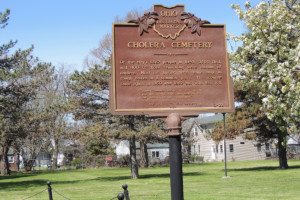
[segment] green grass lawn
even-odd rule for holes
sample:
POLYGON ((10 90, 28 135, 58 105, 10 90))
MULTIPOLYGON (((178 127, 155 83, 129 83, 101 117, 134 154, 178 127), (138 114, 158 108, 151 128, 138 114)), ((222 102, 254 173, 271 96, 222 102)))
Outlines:
MULTIPOLYGON (((130 168, 110 168, 81 170, 59 171, 45 171, 37 173, 28 173, 16 174, 9 176, 0 176, 0 200, 21 200, 33 195, 47 188, 46 182, 50 179, 54 190, 68 198, 74 200, 110 200, 123 190, 121 186, 125 183, 128 184, 128 188, 131 200, 138 200, 142 199, 149 200, 157 199, 162 200, 170 200, 170 188, 169 167, 165 166, 138 170, 140 174, 140 179, 130 180, 130 168)), ((264 199, 275 200, 300 199, 300 160, 289 160, 290 169, 286 170, 282 170, 278 169, 278 161, 269 160, 267 161, 255 161, 233 162, 228 162, 228 175, 232 178, 221 178, 225 175, 224 168, 224 163, 214 163, 188 164, 183 166, 184 180, 184 196, 186 200, 210 199, 214 199, 218 200, 223 199, 233 200, 248 199, 264 199)), ((45 191, 32 198, 28 198, 31 200, 48 200, 48 192, 45 191)), ((53 191, 53 200, 61 200, 65 199, 53 191)))

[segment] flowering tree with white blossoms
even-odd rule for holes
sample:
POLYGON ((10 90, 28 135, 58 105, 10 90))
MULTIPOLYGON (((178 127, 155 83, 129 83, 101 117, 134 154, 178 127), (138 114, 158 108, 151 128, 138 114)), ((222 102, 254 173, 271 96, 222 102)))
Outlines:
POLYGON ((251 118, 253 124, 261 130, 257 135, 258 137, 269 138, 277 138, 278 142, 279 158, 279 162, 280 168, 288 168, 286 153, 286 136, 290 133, 299 133, 300 121, 300 18, 300 0, 271 0, 267 1, 262 1, 253 8, 248 0, 244 5, 246 9, 242 9, 239 5, 231 5, 241 20, 243 20, 248 30, 247 32, 238 37, 231 36, 231 39, 242 41, 241 47, 235 52, 230 55, 233 75, 235 82, 235 92, 237 101, 243 102, 244 108, 252 108, 257 111, 251 118))

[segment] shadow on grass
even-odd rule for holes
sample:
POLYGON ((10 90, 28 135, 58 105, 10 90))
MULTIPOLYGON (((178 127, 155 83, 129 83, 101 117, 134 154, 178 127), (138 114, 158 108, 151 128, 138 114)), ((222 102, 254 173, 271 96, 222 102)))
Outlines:
MULTIPOLYGON (((233 169, 228 169, 228 171, 265 171, 278 170, 282 170, 277 166, 264 166, 262 167, 245 168, 233 169)), ((290 167, 286 170, 291 169, 300 169, 300 165, 295 165, 297 166, 288 166, 290 167)))
MULTIPOLYGON (((170 174, 169 173, 166 173, 162 174, 152 174, 140 175, 140 179, 155 178, 170 178, 170 174)), ((197 176, 204 175, 204 173, 196 172, 189 172, 187 173, 183 173, 183 176, 197 176)))
MULTIPOLYGON (((1 191, 24 190, 35 187, 40 187, 45 186, 43 187, 47 188, 47 184, 45 183, 49 180, 38 179, 36 180, 26 180, 17 182, 0 182, 0 191, 1 191)), ((127 180, 131 180, 131 176, 111 176, 107 177, 98 177, 90 179, 79 180, 61 181, 50 180, 52 183, 52 187, 55 188, 57 184, 64 184, 68 185, 81 183, 93 181, 110 182, 127 180)), ((162 173, 160 174, 150 174, 140 175, 140 179, 146 179, 165 178, 170 178, 170 174, 168 173, 162 173)), ((36 175, 40 173, 31 173, 33 174, 27 173, 29 174, 22 174, 11 176, 5 176, 1 177, 3 181, 4 177, 7 180, 16 178, 21 177, 28 177, 36 175)), ((191 176, 198 176, 205 175, 204 173, 196 172, 188 172, 183 174, 184 177, 191 176)), ((54 172, 49 172, 52 173, 56 173, 54 172)), ((45 173, 47 172, 42 172, 45 173)))
POLYGON ((46 180, 39 179, 37 180, 28 181, 14 182, 0 182, 0 192, 1 190, 6 191, 21 190, 25 190, 30 187, 36 187, 45 186, 43 187, 47 188, 46 180))
POLYGON ((29 177, 36 176, 36 173, 21 173, 17 174, 14 174, 6 176, 1 176, 0 174, 0 181, 5 180, 11 180, 19 178, 29 177))
POLYGON ((131 179, 131 176, 115 176, 111 177, 99 177, 91 180, 107 181, 115 181, 126 180, 131 179))

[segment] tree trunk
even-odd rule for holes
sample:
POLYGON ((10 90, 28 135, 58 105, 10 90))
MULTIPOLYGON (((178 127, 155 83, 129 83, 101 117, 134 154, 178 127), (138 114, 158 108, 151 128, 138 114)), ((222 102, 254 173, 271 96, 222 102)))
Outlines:
POLYGON ((20 154, 18 153, 16 153, 15 158, 15 171, 17 171, 18 172, 20 168, 19 169, 20 161, 20 154))
POLYGON ((34 157, 30 157, 26 159, 25 160, 23 156, 23 162, 25 171, 28 172, 26 171, 31 171, 33 168, 33 164, 34 166, 35 161, 34 157))
POLYGON ((9 144, 6 142, 5 141, 3 145, 1 145, 1 172, 2 175, 10 175, 10 171, 9 167, 10 167, 8 160, 8 153, 10 144, 9 144))
POLYGON ((140 162, 140 166, 144 168, 147 168, 149 165, 148 153, 147 149, 147 145, 144 141, 140 141, 140 158, 141 156, 140 162))
POLYGON ((187 151, 190 158, 192 154, 191 153, 191 143, 189 142, 187 146, 187 151))
POLYGON ((54 145, 53 160, 53 164, 52 168, 55 169, 57 169, 57 158, 59 149, 58 148, 58 144, 59 140, 57 136, 54 136, 54 145))
POLYGON ((130 139, 129 144, 130 142, 130 157, 131 173, 131 178, 133 179, 137 179, 139 178, 138 169, 138 163, 136 157, 136 149, 135 140, 135 136, 131 136, 130 139))
POLYGON ((279 133, 278 134, 278 149, 279 153, 278 151, 279 161, 279 167, 282 169, 288 169, 287 156, 287 154, 286 145, 284 144, 283 143, 285 135, 281 132, 279 133))

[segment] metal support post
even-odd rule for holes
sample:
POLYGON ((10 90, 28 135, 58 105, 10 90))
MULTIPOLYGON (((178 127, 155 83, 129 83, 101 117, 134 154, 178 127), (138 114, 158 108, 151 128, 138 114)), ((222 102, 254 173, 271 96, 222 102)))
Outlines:
POLYGON ((227 162, 226 147, 226 135, 225 120, 225 113, 223 113, 223 118, 224 132, 224 154, 225 168, 225 177, 227 177, 227 162))
POLYGON ((48 189, 49 196, 49 200, 53 200, 52 193, 51 182, 49 181, 47 181, 48 189))
POLYGON ((168 128, 169 141, 170 161, 170 171, 171 193, 171 199, 174 200, 182 200, 184 199, 183 190, 183 182, 182 167, 182 163, 181 142, 181 122, 180 115, 177 113, 172 113, 167 117, 166 121, 168 128))

